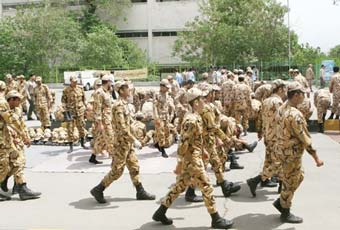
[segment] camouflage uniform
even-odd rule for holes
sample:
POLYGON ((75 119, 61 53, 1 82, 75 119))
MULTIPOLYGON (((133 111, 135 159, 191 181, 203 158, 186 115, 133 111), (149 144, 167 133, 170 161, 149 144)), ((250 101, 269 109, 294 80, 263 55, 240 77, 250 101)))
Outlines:
POLYGON ((136 120, 132 123, 132 131, 134 136, 140 141, 143 146, 146 144, 152 139, 154 132, 155 131, 151 130, 147 132, 146 130, 146 126, 143 122, 136 120))
POLYGON ((305 97, 303 102, 297 106, 297 109, 301 111, 303 115, 306 120, 307 121, 308 121, 310 117, 311 117, 313 112, 313 107, 312 109, 311 103, 309 98, 305 97))
POLYGON ((63 91, 61 100, 64 110, 70 112, 73 120, 71 122, 67 122, 67 128, 69 140, 69 142, 75 142, 78 140, 74 137, 73 133, 74 127, 78 127, 77 128, 79 132, 79 137, 81 138, 85 138, 86 134, 85 127, 85 108, 86 110, 85 103, 85 95, 83 87, 81 86, 76 85, 75 87, 67 86, 63 91))
POLYGON ((190 106, 187 101, 186 92, 187 92, 186 88, 181 88, 178 93, 175 99, 175 108, 178 121, 177 131, 180 132, 181 126, 181 124, 183 121, 185 114, 191 110, 190 106))
POLYGON ((328 89, 321 89, 314 93, 314 104, 317 109, 317 111, 318 123, 321 124, 323 123, 325 118, 324 118, 331 103, 331 95, 328 89))
POLYGON ((255 99, 256 99, 262 102, 267 98, 271 96, 272 92, 272 88, 271 84, 265 84, 263 85, 262 85, 255 90, 255 99))
POLYGON ((222 86, 222 91, 223 99, 224 99, 222 102, 224 110, 223 110, 225 115, 228 116, 232 116, 233 114, 232 94, 232 90, 235 84, 235 83, 233 80, 229 79, 223 83, 222 86))
POLYGON ((233 104, 234 116, 237 122, 237 123, 241 123, 245 131, 247 130, 249 126, 248 125, 249 113, 251 106, 251 88, 247 85, 246 84, 241 82, 241 83, 235 85, 232 90, 232 96, 233 104), (242 118, 242 123, 241 121, 242 118))
POLYGON ((173 100, 169 95, 168 93, 160 93, 155 95, 154 100, 153 113, 154 111, 154 120, 156 121, 155 128, 155 142, 158 143, 159 147, 170 147, 173 141, 173 138, 171 134, 174 132, 174 127, 171 125, 174 114, 175 109, 174 107, 173 100), (159 122, 159 124, 156 123, 159 122))
MULTIPOLYGON (((22 111, 26 113, 28 110, 27 106, 27 102, 26 102, 28 97, 26 89, 26 82, 24 79, 23 81, 19 81, 18 84, 18 91, 23 97, 21 104, 22 111)), ((19 76, 22 78, 23 78, 23 76, 19 76)))
POLYGON ((302 85, 304 89, 307 93, 310 92, 310 89, 307 81, 305 77, 300 74, 294 77, 294 81, 296 81, 302 85))
POLYGON ((114 125, 114 133, 115 133, 113 142, 114 146, 114 153, 112 157, 111 171, 105 176, 101 183, 105 188, 109 186, 112 182, 120 178, 123 173, 126 164, 129 171, 130 175, 132 181, 135 186, 140 184, 139 173, 139 166, 138 161, 133 144, 136 139, 132 133, 132 118, 129 112, 128 108, 128 104, 126 100, 120 98, 114 102, 112 109, 112 118, 114 125))
POLYGON ((312 141, 307 128, 307 124, 301 112, 296 108, 290 105, 289 101, 287 101, 278 109, 277 118, 278 123, 276 137, 277 135, 277 150, 281 159, 283 174, 282 181, 283 185, 280 197, 280 203, 283 208, 290 208, 291 206, 294 193, 304 179, 304 174, 302 168, 302 156, 305 149, 311 154, 315 153, 315 151, 312 147, 312 141))
POLYGON ((199 114, 195 113, 188 113, 184 118, 182 125, 181 132, 181 140, 179 146, 178 152, 179 156, 179 160, 182 166, 182 170, 180 174, 176 180, 176 184, 172 186, 168 194, 164 198, 161 203, 163 205, 169 208, 176 198, 190 185, 192 181, 202 192, 204 201, 208 211, 211 214, 217 212, 215 202, 213 195, 213 189, 210 184, 208 176, 205 170, 204 164, 202 159, 203 139, 203 124, 202 119, 199 114))
POLYGON ((48 127, 52 126, 49 117, 49 110, 52 99, 48 86, 44 84, 39 85, 41 86, 37 85, 34 89, 34 99, 35 109, 39 117, 41 124, 42 128, 48 127))
POLYGON ((94 146, 93 150, 94 154, 98 154, 103 152, 105 149, 111 156, 114 153, 113 148, 113 144, 114 134, 112 124, 112 109, 113 99, 110 91, 106 91, 105 89, 101 87, 94 92, 93 104, 94 118, 95 123, 94 132, 94 146), (97 131, 97 127, 98 121, 102 123, 104 129, 101 131, 97 131))
POLYGON ((249 118, 250 119, 254 121, 256 126, 256 130, 258 130, 260 129, 261 119, 262 119, 261 114, 262 108, 262 104, 259 100, 255 99, 252 99, 251 102, 251 110, 249 118))
POLYGON ((307 80, 310 90, 312 90, 312 86, 315 76, 314 72, 312 67, 309 67, 306 71, 306 75, 305 73, 306 79, 307 80))
POLYGON ((340 115, 340 73, 337 73, 332 76, 330 85, 331 85, 330 91, 333 95, 333 102, 331 110, 332 114, 340 115))
POLYGON ((7 81, 6 84, 6 89, 5 94, 6 94, 10 91, 15 90, 19 92, 19 86, 17 81, 15 81, 11 78, 12 79, 11 81, 7 81))

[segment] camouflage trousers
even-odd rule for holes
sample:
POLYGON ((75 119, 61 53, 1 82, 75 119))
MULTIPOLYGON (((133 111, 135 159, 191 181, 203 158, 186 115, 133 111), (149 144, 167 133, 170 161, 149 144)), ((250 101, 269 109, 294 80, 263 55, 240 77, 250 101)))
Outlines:
POLYGON ((155 126, 155 142, 158 143, 159 147, 165 147, 165 148, 169 147, 173 144, 174 138, 174 133, 176 132, 175 128, 170 122, 170 121, 165 120, 161 120, 160 123, 160 125, 155 126))
POLYGON ((207 207, 208 213, 212 214, 217 212, 215 203, 215 199, 213 195, 213 188, 210 183, 206 172, 204 166, 202 159, 197 157, 192 159, 192 161, 183 160, 183 166, 181 174, 177 176, 175 185, 173 185, 168 193, 161 202, 161 204, 169 208, 176 198, 183 192, 184 192, 187 187, 193 185, 197 186, 202 192, 205 205, 207 207))
POLYGON ((217 147, 217 154, 221 163, 222 168, 222 172, 224 172, 226 168, 225 167, 226 161, 227 163, 228 158, 227 154, 230 148, 229 149, 223 146, 219 146, 221 147, 217 147))
POLYGON ((244 131, 246 131, 247 130, 249 126, 248 122, 249 118, 249 111, 247 110, 235 110, 234 113, 234 117, 237 123, 237 124, 241 124, 243 127, 244 131))
POLYGON ((26 162, 26 161, 23 149, 18 150, 10 148, 1 148, 0 153, 0 182, 2 182, 7 176, 9 177, 14 175, 14 179, 16 184, 21 184, 25 182, 24 175, 24 169, 26 162))
POLYGON ((215 174, 215 178, 216 176, 217 183, 222 183, 224 180, 223 169, 222 164, 217 152, 216 145, 217 144, 213 143, 210 144, 206 142, 204 142, 204 147, 208 153, 210 158, 206 159, 204 157, 203 161, 206 169, 209 162, 210 163, 215 174))
POLYGON ((96 156, 96 154, 100 154, 105 150, 110 154, 108 155, 112 156, 114 152, 113 147, 114 134, 112 126, 111 121, 106 124, 105 120, 103 126, 104 126, 104 130, 102 131, 98 131, 96 126, 95 128, 94 126, 94 133, 93 135, 94 139, 93 148, 93 152, 96 156))
POLYGON ((26 113, 28 112, 27 101, 26 103, 27 98, 24 98, 21 103, 21 107, 23 112, 26 113))
POLYGON ((333 93, 333 102, 331 110, 331 112, 337 115, 340 115, 340 94, 338 93, 333 93))
POLYGON ((144 137, 140 140, 139 140, 142 144, 143 146, 148 143, 152 138, 153 140, 153 138, 155 131, 153 130, 149 130, 144 137))
POLYGON ((317 105, 317 111, 318 123, 322 123, 324 122, 323 119, 323 115, 327 113, 327 110, 330 104, 330 100, 326 98, 320 98, 319 100, 318 98, 317 105))
POLYGON ((280 202, 282 207, 285 208, 290 208, 292 205, 292 200, 295 192, 303 180, 304 178, 304 173, 302 169, 302 154, 298 154, 293 153, 295 154, 291 156, 281 156, 281 160, 283 173, 282 180, 282 190, 280 196, 280 202))
POLYGON ((120 178, 122 175, 124 171, 125 165, 128 169, 130 174, 130 177, 132 181, 135 186, 139 184, 140 184, 139 173, 139 165, 138 160, 132 143, 128 143, 124 139, 122 140, 115 141, 114 148, 115 150, 112 159, 111 169, 109 173, 104 177, 101 183, 106 187, 107 187, 114 181, 120 178))
POLYGON ((4 148, 4 146, 0 146, 0 183, 6 178, 10 171, 10 165, 9 156, 10 148, 4 148))
POLYGON ((49 116, 49 110, 47 106, 48 105, 44 106, 36 105, 35 110, 36 108, 36 113, 38 114, 41 124, 42 128, 51 126, 51 124, 49 116))
POLYGON ((282 170, 280 158, 277 151, 275 151, 275 142, 271 141, 265 141, 265 159, 261 175, 262 181, 264 181, 271 178, 273 176, 278 176, 280 179, 281 181, 282 175, 282 170))
POLYGON ((234 115, 233 112, 233 106, 230 102, 230 104, 224 104, 223 108, 224 110, 224 114, 229 117, 232 117, 234 115))
POLYGON ((69 139, 69 142, 74 142, 78 141, 76 137, 75 137, 73 133, 74 131, 74 127, 77 127, 79 133, 79 137, 81 138, 85 138, 86 134, 85 126, 85 122, 84 115, 77 116, 73 115, 72 116, 73 120, 69 122, 67 122, 67 131, 69 139))

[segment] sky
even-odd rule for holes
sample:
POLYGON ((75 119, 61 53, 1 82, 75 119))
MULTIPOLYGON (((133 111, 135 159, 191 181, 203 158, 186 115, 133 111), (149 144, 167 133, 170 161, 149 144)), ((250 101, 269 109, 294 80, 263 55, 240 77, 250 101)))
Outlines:
MULTIPOLYGON (((323 52, 329 52, 329 50, 337 45, 340 45, 340 0, 338 5, 333 5, 333 0, 289 0, 290 14, 290 25, 291 29, 295 31, 298 35, 299 39, 299 43, 308 43, 315 48, 320 47, 323 52)), ((276 0, 286 6, 288 0, 276 0)), ((286 14, 285 22, 287 23, 287 16, 286 14)))

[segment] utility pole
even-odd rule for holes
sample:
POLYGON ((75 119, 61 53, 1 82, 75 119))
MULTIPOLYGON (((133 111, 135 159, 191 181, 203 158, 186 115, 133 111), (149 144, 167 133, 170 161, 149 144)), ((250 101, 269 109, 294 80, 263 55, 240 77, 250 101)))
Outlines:
POLYGON ((289 0, 287 0, 288 14, 288 66, 290 70, 291 67, 291 37, 290 22, 290 11, 289 0))

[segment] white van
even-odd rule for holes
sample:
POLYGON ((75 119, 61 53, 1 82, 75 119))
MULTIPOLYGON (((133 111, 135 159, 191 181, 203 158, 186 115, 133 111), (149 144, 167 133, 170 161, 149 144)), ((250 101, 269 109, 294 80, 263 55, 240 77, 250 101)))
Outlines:
POLYGON ((69 85, 70 83, 70 77, 72 76, 76 76, 78 79, 78 85, 82 85, 83 86, 85 91, 87 91, 93 88, 95 80, 97 79, 98 74, 96 70, 87 70, 83 71, 70 71, 64 72, 64 85, 69 85))

